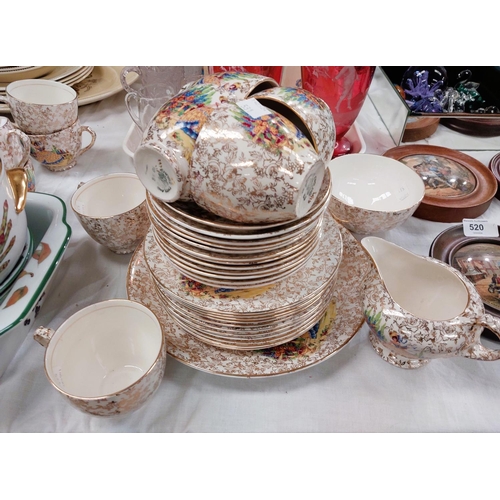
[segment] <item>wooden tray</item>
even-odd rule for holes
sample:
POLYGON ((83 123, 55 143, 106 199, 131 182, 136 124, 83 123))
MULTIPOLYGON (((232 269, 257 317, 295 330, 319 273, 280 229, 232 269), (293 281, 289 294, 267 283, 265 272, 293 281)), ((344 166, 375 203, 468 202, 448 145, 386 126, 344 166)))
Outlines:
MULTIPOLYGON (((440 233, 434 240, 430 248, 429 255, 446 263, 458 270, 474 284, 482 299, 486 311, 495 316, 500 318, 500 286, 490 287, 492 275, 495 273, 500 276, 500 269, 497 265, 500 261, 500 237, 472 237, 464 235, 462 224, 451 227, 440 233)), ((498 336, 485 328, 486 337, 499 341, 498 336)))
POLYGON ((500 153, 499 153, 492 157, 492 158, 489 163, 489 169, 491 170, 497 181, 497 190, 496 195, 495 195, 497 199, 500 199, 500 153))
POLYGON ((413 215, 418 218, 445 223, 460 222, 465 218, 476 218, 482 215, 488 208, 497 191, 497 181, 491 170, 479 161, 461 152, 444 147, 425 145, 407 145, 390 149, 383 155, 400 161, 417 172, 422 178, 426 186, 426 193, 419 207, 413 215))

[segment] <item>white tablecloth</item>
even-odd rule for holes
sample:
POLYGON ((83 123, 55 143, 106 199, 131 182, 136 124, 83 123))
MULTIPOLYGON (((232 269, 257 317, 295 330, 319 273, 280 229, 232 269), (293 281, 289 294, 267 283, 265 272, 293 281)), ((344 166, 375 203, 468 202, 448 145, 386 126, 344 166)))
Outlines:
MULTIPOLYGON (((68 221, 73 231, 69 246, 50 286, 48 296, 30 332, 0 381, 0 432, 207 432, 330 432, 500 432, 500 363, 454 358, 434 360, 424 368, 408 371, 389 365, 376 354, 368 340, 368 330, 365 324, 345 348, 329 359, 306 370, 277 377, 256 379, 236 379, 200 372, 169 357, 164 379, 157 393, 143 408, 132 414, 110 419, 89 416, 75 409, 53 389, 45 376, 43 365, 44 350, 32 337, 34 329, 41 325, 56 328, 73 313, 86 306, 105 299, 126 297, 126 276, 130 256, 116 255, 94 242, 84 231, 70 208, 70 199, 78 184, 105 173, 134 170, 132 159, 122 150, 122 143, 132 123, 124 104, 124 91, 110 98, 80 108, 80 121, 94 129, 97 135, 95 146, 83 155, 73 169, 59 173, 50 172, 37 164, 37 191, 58 195, 68 205, 68 221)), ((411 218, 402 227, 379 235, 421 255, 427 255, 433 238, 450 225, 411 218)), ((366 152, 380 154, 394 146, 371 101, 367 99, 356 123, 366 143, 366 152)), ((440 129, 431 141, 439 141, 442 133, 453 143, 446 146, 460 149, 460 134, 440 129)), ((497 145, 488 151, 466 152, 487 164, 500 147, 500 137, 497 145)), ((484 217, 500 225, 500 203, 496 198, 484 217)))

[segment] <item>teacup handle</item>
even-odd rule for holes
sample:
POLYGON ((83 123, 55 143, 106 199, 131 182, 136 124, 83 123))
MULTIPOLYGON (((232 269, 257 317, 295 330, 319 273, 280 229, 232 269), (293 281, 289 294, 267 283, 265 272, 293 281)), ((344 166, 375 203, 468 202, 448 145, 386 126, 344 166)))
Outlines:
POLYGON ((86 132, 90 134, 91 138, 90 143, 78 152, 77 156, 79 156, 90 149, 94 144, 96 139, 96 135, 95 131, 88 126, 81 126, 79 130, 80 138, 81 138, 84 132, 86 132))
POLYGON ((126 67, 122 69, 120 76, 120 80, 123 88, 128 92, 133 92, 134 89, 127 83, 126 78, 129 73, 135 73, 140 77, 142 73, 141 72, 140 68, 136 66, 132 66, 130 67, 126 67))
MULTIPOLYGON (((486 361, 494 361, 500 359, 500 350, 496 350, 490 349, 484 346, 479 342, 468 346, 461 354, 464 357, 486 361)), ((478 319, 476 323, 491 330, 500 340, 500 319, 488 313, 485 313, 480 317, 478 319)))
POLYGON ((6 139, 10 142, 11 137, 16 136, 19 140, 23 147, 23 156, 18 166, 19 168, 23 168, 26 164, 30 156, 30 139, 25 133, 15 127, 14 129, 10 130, 7 135, 8 139, 6 139))
POLYGON ((132 92, 127 93, 125 97, 125 103, 130 116, 135 123, 139 127, 140 131, 143 128, 139 118, 138 110, 139 108, 138 103, 139 95, 134 91, 130 91, 132 92))
POLYGON ((36 330, 33 336, 36 341, 41 345, 46 348, 48 345, 52 337, 55 333, 55 330, 43 326, 39 326, 36 330))

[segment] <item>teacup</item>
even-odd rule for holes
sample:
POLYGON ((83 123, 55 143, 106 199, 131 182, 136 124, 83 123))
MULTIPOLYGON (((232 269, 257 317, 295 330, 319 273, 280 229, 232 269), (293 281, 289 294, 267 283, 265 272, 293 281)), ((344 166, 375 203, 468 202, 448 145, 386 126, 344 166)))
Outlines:
POLYGON ((332 158, 336 141, 336 136, 334 120, 332 113, 327 103, 310 92, 302 88, 288 87, 277 87, 264 90, 252 96, 267 107, 283 115, 295 124, 311 142, 326 165, 332 158))
POLYGON ((112 299, 88 306, 69 317, 56 331, 45 327, 39 327, 33 337, 46 349, 44 363, 46 376, 55 389, 69 400, 72 405, 89 414, 100 416, 116 416, 137 410, 156 392, 164 376, 166 357, 166 345, 158 319, 150 310, 141 304, 125 299, 112 299))
POLYGON ((235 73, 220 73, 203 77, 177 94, 160 108, 144 133, 143 140, 134 157, 134 165, 138 175, 148 191, 160 200, 167 202, 191 199, 188 177, 189 164, 198 134, 209 116, 217 108, 245 99, 251 94, 261 89, 276 87, 277 83, 269 77, 254 74, 233 72, 235 73))
MULTIPOLYGON (((120 80, 123 88, 128 92, 132 92, 141 87, 168 84, 175 94, 186 84, 199 78, 202 73, 202 66, 127 66, 121 69, 120 80), (129 74, 136 74, 138 78, 136 83, 130 84, 126 81, 129 74)), ((150 91, 153 88, 149 87, 150 91)))
POLYGON ((30 142, 29 138, 25 133, 18 129, 5 117, 0 117, 0 163, 8 170, 16 168, 23 168, 27 174, 28 182, 28 191, 35 191, 35 174, 33 164, 30 158, 30 142))
POLYGON ((78 119, 78 103, 76 91, 70 86, 56 81, 39 79, 27 79, 10 83, 6 88, 6 96, 0 96, 0 102, 7 103, 17 127, 27 134, 50 134, 65 129, 73 124, 78 119))
POLYGON ((243 72, 254 73, 264 75, 269 77, 280 83, 282 78, 283 68, 282 66, 209 66, 209 73, 236 72, 243 72))
POLYGON ((146 201, 146 191, 136 174, 130 173, 114 173, 101 176, 80 184, 71 199, 71 206, 82 226, 93 240, 118 254, 127 254, 133 252, 146 235, 150 226, 150 220, 147 212, 146 201))
POLYGON ((78 119, 77 121, 67 128, 51 134, 29 135, 31 146, 31 157, 37 161, 49 170, 54 171, 63 171, 71 168, 75 166, 79 157, 94 145, 96 138, 95 132, 88 126, 81 125, 78 119), (90 142, 84 147, 82 137, 84 132, 90 134, 90 142))
POLYGON ((144 131, 155 114, 174 94, 174 88, 167 84, 152 84, 140 88, 134 91, 128 92, 125 97, 125 103, 130 116, 141 131, 144 131))
POLYGON ((193 151, 189 175, 191 195, 195 202, 207 210, 224 218, 244 223, 270 223, 287 221, 302 217, 310 210, 319 192, 325 172, 325 164, 309 141, 294 124, 281 115, 270 110, 253 99, 248 99, 237 104, 228 104, 214 111, 200 132, 193 151))
POLYGON ((246 72, 231 71, 205 75, 193 84, 190 89, 204 88, 204 93, 211 96, 211 100, 210 104, 216 106, 220 103, 232 102, 233 103, 251 97, 252 95, 267 89, 278 87, 278 83, 272 78, 268 76, 246 72))

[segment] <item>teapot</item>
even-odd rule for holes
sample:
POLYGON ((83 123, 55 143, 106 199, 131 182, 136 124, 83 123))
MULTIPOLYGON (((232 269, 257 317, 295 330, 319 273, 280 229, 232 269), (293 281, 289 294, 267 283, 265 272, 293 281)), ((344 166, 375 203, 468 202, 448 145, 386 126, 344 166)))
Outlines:
POLYGON ((26 213, 24 209, 26 201, 28 188, 28 178, 26 172, 23 168, 15 168, 7 170, 2 164, 0 156, 0 209, 2 212, 0 226, 0 284, 6 279, 15 266, 22 253, 28 239, 28 233, 26 213))
POLYGON ((481 345, 480 336, 485 326, 500 338, 500 319, 486 312, 481 297, 472 283, 458 271, 451 266, 434 258, 420 256, 384 239, 370 236, 362 239, 361 243, 375 264, 365 277, 363 304, 364 316, 370 330, 369 338, 376 352, 386 361, 401 368, 411 369, 425 366, 431 359, 456 356, 480 360, 491 361, 500 359, 500 352, 481 345))

